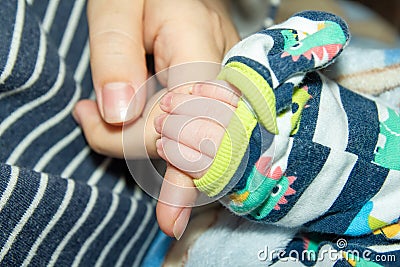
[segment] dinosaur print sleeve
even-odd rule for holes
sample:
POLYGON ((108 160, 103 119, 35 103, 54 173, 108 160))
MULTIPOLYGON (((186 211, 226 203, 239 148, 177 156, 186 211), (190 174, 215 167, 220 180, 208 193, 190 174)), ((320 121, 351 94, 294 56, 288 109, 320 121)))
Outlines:
POLYGON ((221 196, 221 202, 236 214, 258 221, 291 227, 304 226, 318 232, 355 235, 363 235, 397 222, 400 215, 400 210, 395 207, 400 199, 400 177, 399 148, 400 118, 395 112, 382 105, 350 91, 320 74, 318 70, 333 62, 349 41, 350 36, 347 26, 343 20, 332 14, 316 11, 306 11, 296 14, 285 22, 246 38, 231 49, 224 59, 224 67, 218 78, 233 84, 241 91, 243 96, 229 125, 213 163, 207 173, 195 182, 198 188, 210 196, 221 196))

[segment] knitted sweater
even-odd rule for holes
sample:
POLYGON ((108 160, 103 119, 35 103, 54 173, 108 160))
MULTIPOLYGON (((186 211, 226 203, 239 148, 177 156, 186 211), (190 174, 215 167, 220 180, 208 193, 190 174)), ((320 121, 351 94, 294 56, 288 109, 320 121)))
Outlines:
POLYGON ((158 230, 154 209, 154 201, 142 192, 133 182, 123 161, 100 156, 90 149, 80 128, 71 116, 72 109, 79 99, 88 98, 93 94, 89 62, 89 48, 85 1, 0 1, 0 197, 0 266, 138 266, 158 230))

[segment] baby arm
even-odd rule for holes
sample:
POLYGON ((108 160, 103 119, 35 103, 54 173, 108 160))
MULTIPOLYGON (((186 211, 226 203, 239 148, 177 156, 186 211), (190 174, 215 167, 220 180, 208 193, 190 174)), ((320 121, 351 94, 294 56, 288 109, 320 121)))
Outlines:
POLYGON ((193 178, 197 188, 211 196, 224 196, 221 200, 230 210, 254 220, 293 227, 304 225, 315 231, 340 234, 361 235, 397 221, 400 213, 397 209, 389 211, 382 206, 385 191, 391 192, 391 199, 384 204, 395 205, 400 195, 391 189, 398 186, 400 164, 388 153, 389 160, 382 155, 388 147, 383 147, 381 142, 389 140, 382 129, 386 121, 398 126, 400 121, 389 109, 348 91, 314 71, 328 64, 341 52, 349 37, 346 24, 334 15, 317 12, 302 12, 283 24, 244 40, 229 52, 219 78, 229 82, 239 89, 244 98, 230 96, 223 98, 223 91, 216 96, 208 86, 195 86, 191 96, 184 97, 177 94, 169 94, 162 108, 169 116, 163 115, 156 120, 156 130, 166 137, 157 142, 157 150, 162 157, 193 178), (220 100, 228 105, 229 110, 235 110, 229 116, 224 115, 219 123, 212 123, 222 114, 210 112, 220 109, 210 101, 201 111, 184 104, 203 97, 220 100), (204 137, 211 139, 218 149, 202 144, 204 137), (185 158, 202 164, 197 165, 183 164, 185 158), (194 119, 197 113, 208 118, 194 119))

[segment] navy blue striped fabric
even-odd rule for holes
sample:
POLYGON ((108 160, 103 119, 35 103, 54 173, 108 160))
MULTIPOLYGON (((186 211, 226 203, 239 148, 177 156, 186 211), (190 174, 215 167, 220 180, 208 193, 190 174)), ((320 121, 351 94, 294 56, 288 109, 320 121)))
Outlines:
POLYGON ((72 266, 139 266, 158 229, 154 211, 155 202, 134 185, 124 161, 102 157, 89 148, 79 127, 71 116, 72 107, 80 99, 93 97, 89 58, 88 30, 85 1, 0 1, 0 114, 0 266, 17 266, 21 265, 40 266, 72 266))
MULTIPOLYGON (((325 64, 316 54, 308 57, 306 53, 292 57, 281 56, 278 52, 288 44, 275 28, 262 32, 242 41, 229 52, 224 62, 239 62, 251 68, 261 76, 271 85, 271 77, 276 77, 277 83, 274 90, 277 106, 286 108, 277 115, 277 124, 280 132, 276 139, 276 146, 255 154, 251 149, 255 145, 251 141, 247 153, 254 153, 243 159, 238 170, 238 175, 242 175, 232 194, 224 198, 225 204, 234 212, 254 220, 292 227, 308 226, 307 230, 322 233, 345 235, 358 235, 369 234, 381 227, 394 223, 399 215, 396 209, 386 211, 382 206, 384 202, 394 206, 398 196, 395 189, 399 173, 396 168, 391 169, 380 166, 374 162, 377 144, 383 145, 385 138, 389 140, 392 136, 383 136, 381 129, 388 126, 393 136, 398 136, 397 127, 384 125, 384 111, 378 111, 377 103, 340 86, 324 77, 316 70, 333 62, 347 42, 349 35, 345 22, 335 15, 317 11, 306 11, 298 14, 297 29, 301 31, 302 23, 307 24, 303 18, 310 18, 315 21, 330 21, 338 23, 345 37, 329 54, 325 46, 322 51, 326 60, 325 64), (259 157, 261 165, 272 163, 271 168, 263 171, 258 171, 255 156, 259 157), (265 183, 265 193, 258 189, 260 175, 265 183), (295 97, 303 97, 304 105, 298 115, 299 105, 295 97), (249 165, 243 166, 243 161, 252 166, 259 175, 251 175, 249 165), (294 95, 293 91, 296 87, 301 88, 303 96, 294 95), (299 123, 298 131, 293 131, 294 123, 299 123), (376 204, 374 210, 369 206, 376 204), (259 49, 255 51, 248 48, 259 49)), ((398 141, 391 143, 386 141, 385 145, 398 147, 398 141)), ((398 121, 395 114, 390 122, 397 126, 398 121)), ((321 45, 317 43, 316 48, 321 49, 321 45)), ((297 48, 298 42, 291 47, 297 48)), ((320 38, 316 30, 315 37, 320 38)))
POLYGON ((322 229, 329 233, 344 233, 352 221, 360 211, 363 206, 380 190, 387 177, 389 170, 370 162, 359 159, 356 163, 343 189, 338 197, 330 208, 322 218, 309 224, 309 228, 312 232, 318 229, 322 229))
POLYGON ((348 144, 346 151, 358 155, 368 161, 373 161, 375 156, 374 153, 378 139, 379 131, 379 124, 378 111, 375 103, 370 100, 341 87, 340 92, 343 106, 348 117, 348 125, 349 131, 348 144))
POLYGON ((297 138, 294 138, 293 145, 288 161, 288 167, 285 176, 296 176, 296 182, 290 186, 296 191, 296 197, 287 196, 286 198, 288 201, 287 205, 282 205, 279 210, 272 210, 270 219, 267 215, 265 219, 271 222, 276 222, 283 218, 294 205, 298 199, 320 172, 328 157, 330 152, 329 148, 316 143, 310 142, 297 138))
POLYGON ((296 138, 306 140, 313 140, 314 135, 317 123, 319 109, 321 98, 321 94, 322 82, 320 76, 315 72, 307 73, 302 83, 308 85, 308 92, 311 97, 307 103, 309 106, 309 108, 304 109, 302 113, 302 119, 299 128, 298 132, 296 134, 296 138))

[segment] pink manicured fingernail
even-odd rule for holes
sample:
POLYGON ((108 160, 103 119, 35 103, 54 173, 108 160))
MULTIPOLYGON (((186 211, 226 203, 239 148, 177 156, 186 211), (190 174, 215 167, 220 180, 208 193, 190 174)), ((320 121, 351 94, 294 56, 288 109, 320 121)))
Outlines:
MULTIPOLYGON (((132 98, 134 95, 135 91, 132 86, 126 83, 116 82, 114 83, 109 83, 104 86, 102 91, 103 111, 105 121, 112 123, 121 122, 131 119, 127 116, 128 107, 132 98)), ((132 117, 136 114, 133 114, 129 117, 132 117)))
POLYGON ((161 134, 162 132, 162 128, 165 117, 166 119, 167 114, 162 114, 158 116, 154 119, 154 126, 157 133, 161 134))
POLYGON ((173 95, 172 93, 168 93, 161 99, 160 103, 160 107, 164 110, 168 110, 168 109, 171 105, 172 101, 172 97, 173 95))
POLYGON ((191 209, 189 208, 184 208, 176 220, 174 224, 173 231, 174 235, 177 240, 180 240, 186 228, 190 217, 191 209))

